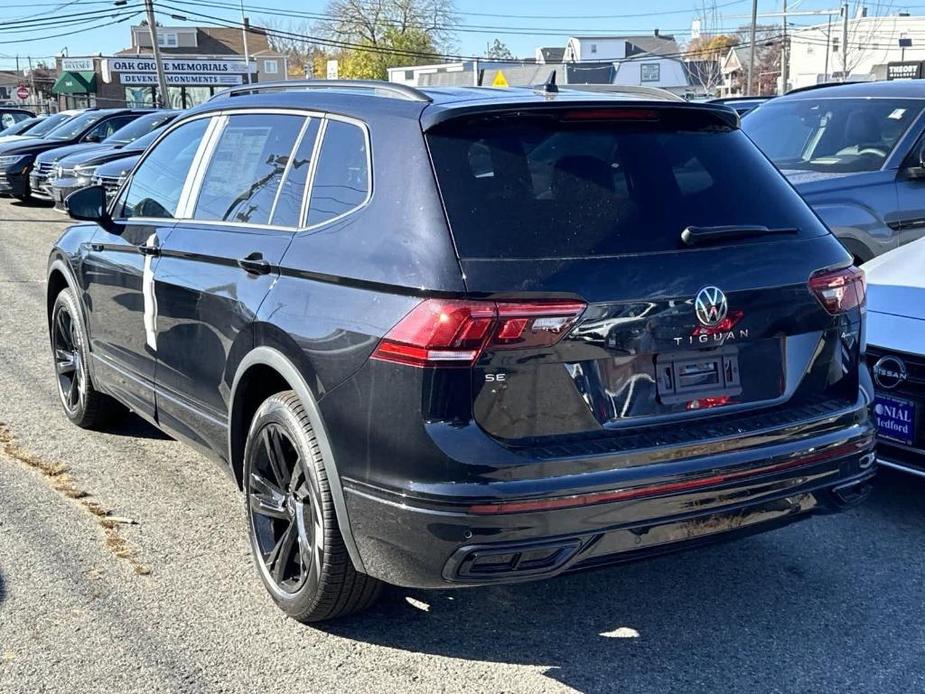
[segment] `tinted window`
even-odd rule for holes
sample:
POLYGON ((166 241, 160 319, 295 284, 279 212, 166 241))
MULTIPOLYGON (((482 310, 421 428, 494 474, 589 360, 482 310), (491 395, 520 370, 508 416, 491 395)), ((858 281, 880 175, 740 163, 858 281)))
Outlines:
POLYGON ((369 192, 369 177, 367 143, 364 131, 358 126, 339 121, 331 120, 327 124, 312 188, 308 220, 308 226, 320 224, 350 211, 365 202, 369 192))
POLYGON ((461 255, 468 257, 516 257, 527 258, 607 255, 684 249, 680 234, 687 226, 764 225, 773 228, 800 228, 805 235, 825 233, 818 220, 741 131, 706 123, 702 130, 685 130, 687 117, 662 115, 650 122, 579 123, 537 118, 503 122, 450 123, 427 135, 453 235, 461 255))
POLYGON ((89 131, 84 137, 84 141, 91 142, 101 142, 107 139, 128 124, 135 120, 135 116, 128 115, 111 118, 100 123, 89 131))
POLYGON ((41 121, 36 118, 30 118, 19 122, 7 128, 0 132, 0 136, 5 136, 19 134, 29 130, 37 125, 41 121))
POLYGON ((0 117, 0 126, 4 129, 8 128, 16 123, 17 121, 16 117, 11 113, 3 113, 0 117))
POLYGON ((743 129, 780 169, 843 172, 873 171, 880 169, 898 141, 921 111, 922 101, 909 99, 864 99, 860 98, 818 99, 807 98, 768 102, 752 112, 743 121, 743 129))
POLYGON ((144 160, 133 176, 126 192, 122 210, 122 217, 145 217, 168 218, 175 216, 181 193, 195 155, 207 127, 209 119, 202 118, 184 124, 165 136, 144 160))
POLYGON ((161 111, 141 116, 132 120, 127 124, 115 131, 106 139, 105 144, 118 145, 127 144, 169 123, 177 114, 170 111, 161 111))
POLYGON ((76 116, 60 125, 48 134, 47 139, 58 140, 70 140, 80 136, 83 132, 102 119, 105 114, 90 111, 76 116))
POLYGON ((215 148, 202 182, 193 217, 199 220, 231 221, 258 224, 268 224, 275 198, 298 135, 305 121, 302 116, 255 114, 231 116, 215 148))
POLYGON ((303 197, 312 155, 320 123, 319 119, 312 119, 294 155, 288 171, 280 188, 272 221, 274 225, 293 227, 298 227, 302 225, 301 217, 303 197))

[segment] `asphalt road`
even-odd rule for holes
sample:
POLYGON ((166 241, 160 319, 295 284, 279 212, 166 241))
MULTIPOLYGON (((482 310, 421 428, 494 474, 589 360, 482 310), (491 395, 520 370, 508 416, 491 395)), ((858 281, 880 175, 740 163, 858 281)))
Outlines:
POLYGON ((248 555, 242 499, 224 473, 200 455, 133 419, 106 433, 89 433, 71 426, 58 408, 46 338, 44 271, 48 249, 67 222, 51 209, 0 202, 0 438, 0 692, 224 692, 319 691, 534 692, 547 691, 700 692, 909 692, 925 690, 925 481, 882 474, 873 498, 861 508, 740 541, 632 565, 520 586, 453 592, 392 591, 372 612, 315 629, 286 619, 266 596, 248 555))

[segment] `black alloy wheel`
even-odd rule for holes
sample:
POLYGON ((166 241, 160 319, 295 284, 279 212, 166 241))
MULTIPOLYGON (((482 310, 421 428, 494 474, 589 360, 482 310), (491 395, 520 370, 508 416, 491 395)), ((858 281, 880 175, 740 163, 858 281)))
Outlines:
POLYGON ((68 413, 76 412, 85 396, 87 379, 85 366, 83 362, 79 338, 76 332, 76 320, 66 305, 62 305, 55 313, 52 329, 52 339, 59 394, 63 405, 68 413))
POLYGON ((291 390, 272 395, 260 405, 253 417, 245 446, 243 478, 251 546, 263 583, 278 606, 292 618, 307 623, 330 619, 365 609, 378 599, 383 583, 357 571, 349 555, 340 530, 318 438, 299 397, 291 390))
POLYGON ((95 389, 89 369, 89 353, 87 336, 75 294, 68 288, 61 291, 55 299, 49 322, 52 352, 59 397, 66 414, 73 423, 85 428, 94 428, 125 412, 125 408, 114 400, 95 389))
POLYGON ((317 583, 321 560, 317 539, 323 534, 323 521, 316 500, 318 496, 317 490, 312 488, 311 476, 306 474, 298 451, 282 426, 270 423, 263 427, 258 434, 259 445, 254 452, 249 478, 249 506, 254 537, 262 567, 281 590, 287 593, 295 593, 309 581, 317 583))

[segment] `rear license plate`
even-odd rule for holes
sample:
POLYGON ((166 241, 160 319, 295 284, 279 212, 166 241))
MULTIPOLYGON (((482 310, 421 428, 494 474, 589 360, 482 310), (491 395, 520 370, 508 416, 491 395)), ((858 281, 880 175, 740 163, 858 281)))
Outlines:
POLYGON ((879 436, 884 439, 912 446, 915 441, 915 423, 916 407, 915 403, 905 400, 878 394, 875 403, 875 411, 879 436))

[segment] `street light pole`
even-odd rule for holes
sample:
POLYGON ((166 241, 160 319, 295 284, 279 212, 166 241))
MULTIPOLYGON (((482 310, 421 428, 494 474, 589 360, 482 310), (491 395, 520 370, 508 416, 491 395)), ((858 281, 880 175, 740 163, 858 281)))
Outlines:
POLYGON ((849 10, 849 6, 846 1, 842 6, 843 20, 842 35, 842 60, 843 66, 841 82, 846 82, 848 77, 848 24, 849 20, 848 16, 849 10))
POLYGON ((782 35, 781 54, 780 58, 781 68, 781 80, 780 95, 786 94, 787 90, 788 74, 789 69, 788 60, 787 13, 787 0, 783 0, 782 35))
POLYGON ((168 107, 168 87, 160 52, 156 31, 153 0, 145 0, 145 7, 152 45, 152 51, 157 75, 158 85, 158 93, 157 105, 164 107, 168 107))
POLYGON ((250 62, 248 43, 248 38, 249 22, 245 14, 244 1, 241 0, 240 4, 242 21, 242 36, 246 70, 246 77, 247 83, 251 83, 250 62))
POLYGON ((752 8, 750 32, 750 47, 748 73, 746 95, 749 96, 753 95, 754 73, 755 61, 757 12, 758 0, 753 0, 752 8))

